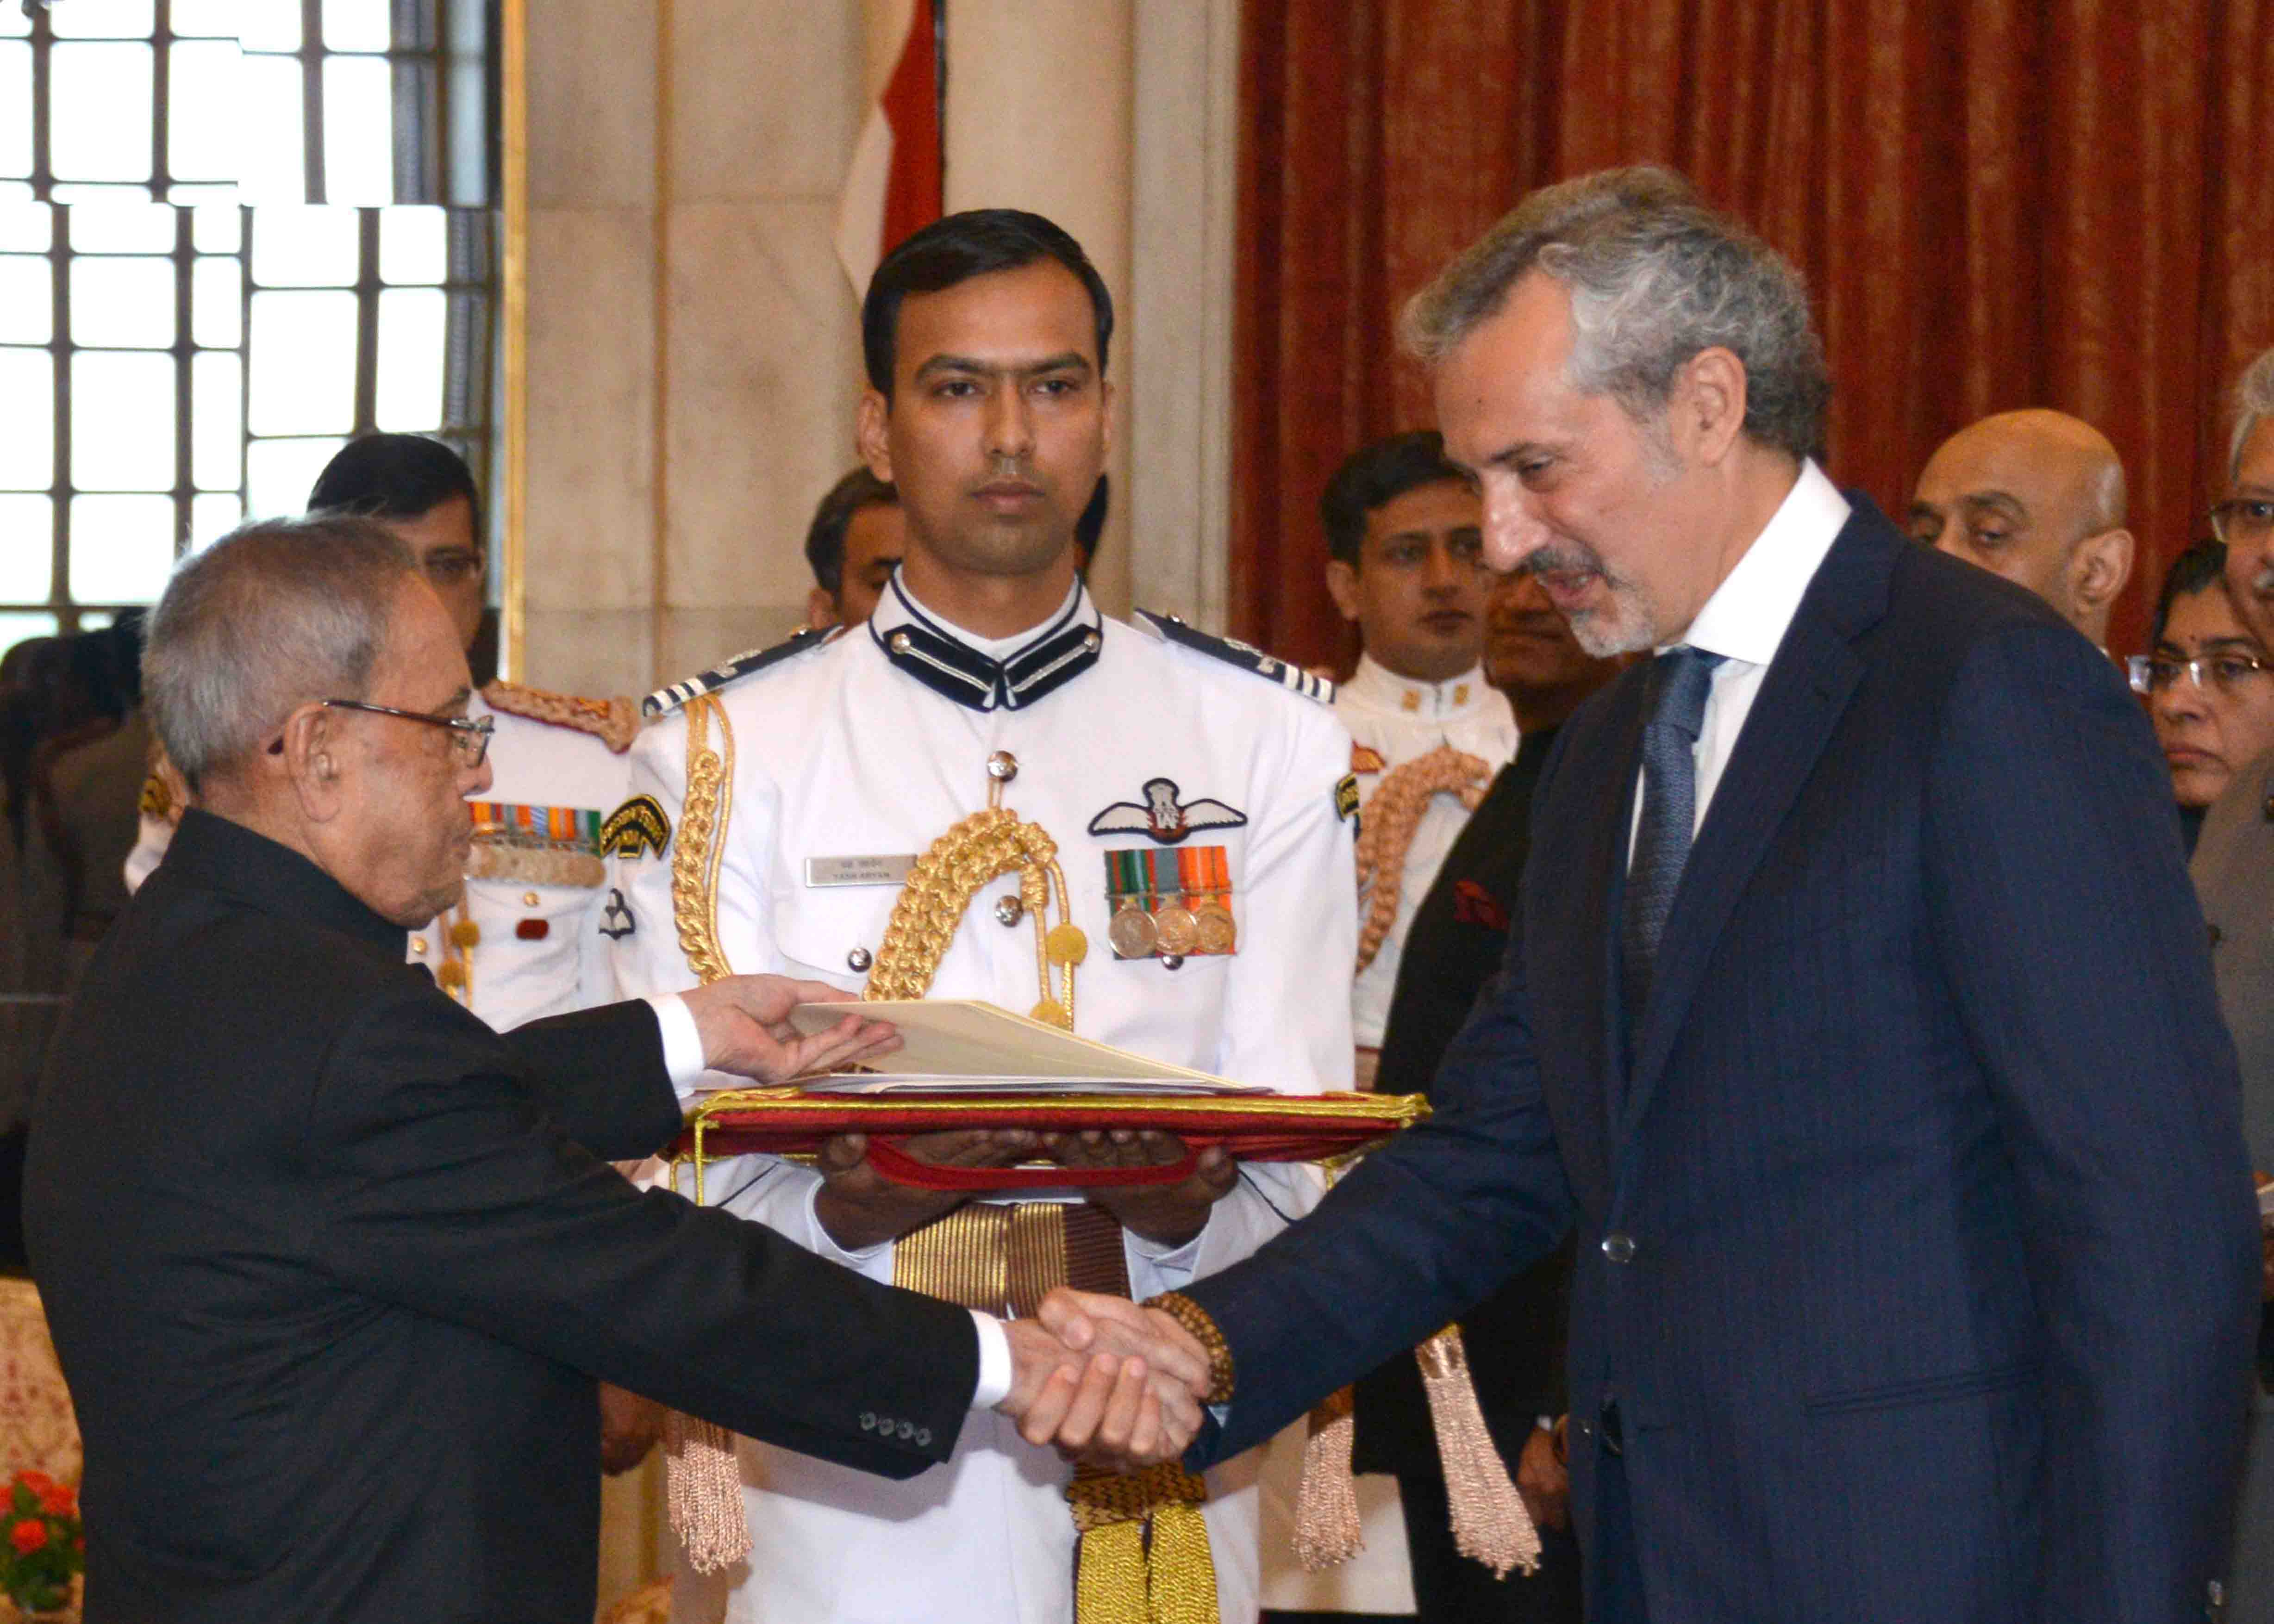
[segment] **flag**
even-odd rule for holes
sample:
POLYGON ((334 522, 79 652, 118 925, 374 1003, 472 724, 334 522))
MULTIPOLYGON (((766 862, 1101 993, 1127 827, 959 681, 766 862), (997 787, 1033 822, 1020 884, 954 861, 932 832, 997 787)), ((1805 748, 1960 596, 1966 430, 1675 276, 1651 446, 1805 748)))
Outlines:
POLYGON ((909 0, 907 22, 895 65, 863 126, 840 197, 835 237, 837 252, 857 298, 865 297, 869 282, 885 253, 915 230, 939 217, 943 207, 943 169, 937 56, 937 19, 935 0, 909 0))

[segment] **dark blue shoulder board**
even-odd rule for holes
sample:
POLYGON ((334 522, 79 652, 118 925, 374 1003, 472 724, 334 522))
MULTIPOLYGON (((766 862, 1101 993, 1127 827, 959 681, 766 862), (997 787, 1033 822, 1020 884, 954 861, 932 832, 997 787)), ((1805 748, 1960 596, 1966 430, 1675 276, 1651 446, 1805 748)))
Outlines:
POLYGON ((1333 703, 1337 685, 1238 640, 1213 635, 1198 630, 1173 615, 1162 615, 1141 609, 1133 612, 1139 623, 1159 637, 1263 678, 1320 703, 1333 703))
POLYGON ((803 628, 777 645, 742 653, 719 665, 666 687, 646 696, 642 703, 642 712, 648 718, 659 717, 686 703, 689 700, 717 690, 742 678, 777 664, 827 641, 835 628, 819 630, 803 628))

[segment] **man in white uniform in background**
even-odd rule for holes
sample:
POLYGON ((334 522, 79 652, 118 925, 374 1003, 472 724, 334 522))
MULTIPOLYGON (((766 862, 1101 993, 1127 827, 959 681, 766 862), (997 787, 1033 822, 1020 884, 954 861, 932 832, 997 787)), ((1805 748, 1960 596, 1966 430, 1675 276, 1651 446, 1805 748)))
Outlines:
MULTIPOLYGON (((468 714, 493 719, 492 786, 475 810, 476 838, 462 904, 410 936, 409 957, 495 1030, 614 1001, 606 937, 624 916, 603 883, 602 823, 624 797, 627 752, 638 723, 629 699, 591 700, 490 680, 476 692, 468 714)), ((442 442, 416 434, 373 434, 350 442, 328 464, 309 495, 310 512, 345 512, 374 518, 408 542, 471 650, 482 628, 485 561, 479 494, 464 460, 442 442)), ((177 780, 162 763, 145 789, 143 839, 127 862, 128 883, 136 887, 161 859, 179 815, 177 780)))
MULTIPOLYGON (((1347 740, 1315 679, 1171 621, 1106 620, 1076 572, 1075 522, 1096 489, 1111 430, 1109 294, 1073 239, 1040 216, 998 209, 953 216, 910 237, 879 267, 862 312, 870 385, 858 419, 862 456, 900 495, 907 554, 867 624, 798 638, 663 690, 634 756, 618 872, 634 927, 615 943, 618 981, 638 993, 683 988, 718 971, 790 966, 852 990, 877 979, 892 996, 983 999, 1149 1056, 1296 1093, 1349 1086, 1352 1042, 1342 986, 1355 944, 1347 740), (1025 863, 949 901, 955 927, 929 978, 885 937, 902 886, 924 892, 934 842, 989 808, 1023 824, 1025 863)), ((921 1191, 882 1177, 858 1135, 831 1141, 812 1168, 751 1156, 709 1170, 712 1198, 876 1279, 931 1288, 960 1264, 993 1265, 997 1285, 969 1289, 991 1311, 1028 1307, 998 1222, 1063 1224, 1065 1272, 1106 1271, 1142 1297, 1244 1258, 1316 1199, 1311 1169, 1235 1163, 1211 1148, 1175 1184, 1083 1188, 1086 1168, 1182 1161, 1174 1138, 942 1134, 909 1140, 908 1154, 936 1162, 998 1164, 1049 1156, 1068 1169, 1052 1210, 921 1191)), ((974 1417, 951 1464, 917 1482, 885 1484, 741 1440, 751 1555, 725 1573, 731 1620, 1068 1624, 1081 1563, 1065 1463, 987 1417, 974 1417)), ((1209 1473, 1203 1514, 1223 1620, 1245 1624, 1257 1614, 1257 1543, 1252 1462, 1209 1473)), ((716 1616, 705 1580, 681 1576, 681 1616, 716 1616)))
POLYGON ((1407 931, 1448 851, 1493 778, 1514 756, 1518 732, 1510 701, 1487 680, 1481 662, 1490 575, 1482 563, 1480 498, 1443 455, 1442 438, 1434 430, 1401 433, 1353 453, 1328 484, 1320 506, 1329 553, 1325 582, 1344 619, 1358 626, 1364 647, 1355 673, 1336 693, 1336 712, 1353 736, 1352 766, 1368 832, 1359 846, 1361 869, 1376 849, 1389 859, 1362 882, 1360 959, 1352 989, 1352 1020, 1360 1086, 1371 1085, 1407 931))
MULTIPOLYGON (((1394 435, 1352 454, 1325 486, 1320 509, 1329 551, 1324 582, 1344 618, 1359 628, 1363 649, 1355 673, 1337 689, 1336 711, 1353 736, 1351 766, 1362 799, 1363 832, 1359 841, 1360 937, 1351 996, 1357 1082, 1372 1087, 1405 938, 1416 913, 1475 804, 1517 748, 1517 729, 1510 701, 1488 682, 1481 665, 1491 575, 1482 564, 1480 499, 1449 461, 1435 430, 1394 435)), ((1266 1605, 1274 1619, 1410 1616, 1414 1604, 1396 1480, 1386 1473, 1361 1473, 1356 1485, 1365 1545, 1348 1561, 1314 1573, 1302 1570, 1291 1550, 1306 1429, 1299 1424, 1272 1443, 1262 1484, 1266 1605)))

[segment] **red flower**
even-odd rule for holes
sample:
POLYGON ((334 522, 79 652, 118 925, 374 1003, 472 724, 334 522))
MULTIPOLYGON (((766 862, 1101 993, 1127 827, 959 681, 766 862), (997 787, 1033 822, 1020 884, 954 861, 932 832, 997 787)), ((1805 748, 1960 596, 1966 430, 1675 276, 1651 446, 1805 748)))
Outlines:
POLYGON ((75 1516, 77 1511, 75 1492, 69 1485, 51 1484, 38 1492, 41 1508, 49 1515, 59 1517, 75 1516))
POLYGON ((17 1521, 11 1530, 11 1539, 16 1550, 21 1554, 29 1555, 43 1548, 49 1542, 49 1531, 46 1522, 35 1519, 26 1518, 17 1521))
POLYGON ((43 1494, 55 1486, 55 1480, 46 1473, 36 1470, 27 1470, 16 1473, 14 1482, 30 1489, 35 1494, 43 1494))

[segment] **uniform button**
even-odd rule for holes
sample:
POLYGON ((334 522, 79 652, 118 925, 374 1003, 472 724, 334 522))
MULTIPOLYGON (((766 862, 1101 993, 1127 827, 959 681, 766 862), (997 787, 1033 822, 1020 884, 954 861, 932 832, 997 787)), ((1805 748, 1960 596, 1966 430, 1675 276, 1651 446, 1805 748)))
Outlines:
POLYGON ((898 1436, 904 1441, 912 1440, 915 1429, 912 1422, 903 1420, 898 1424, 897 1430, 898 1436))
POLYGON ((1612 1263, 1623 1265, 1632 1261, 1637 1252, 1637 1244, 1631 1237, 1621 1232, 1615 1232, 1606 1237, 1601 1243, 1601 1252, 1612 1263))
POLYGON ((1092 630, 1085 635, 1084 644, 1086 651, 1096 652, 1101 647, 1101 640, 1097 632, 1092 630))
POLYGON ((990 778, 1007 784, 1017 777, 1019 766, 1016 757, 1008 751, 998 750, 988 757, 987 771, 990 778))
POLYGON ((1173 971, 1179 969, 1184 962, 1184 956, 1177 954, 1161 954, 1158 960, 1165 970, 1173 971))
POLYGON ((1020 922, 1024 914, 1024 903, 1019 895, 1006 895, 998 898, 994 905, 994 914, 998 921, 1005 927, 1014 927, 1020 922))
POLYGON ((410 942, 410 949, 413 954, 423 956, 428 951, 428 944, 425 937, 412 936, 410 942))
POLYGON ((915 1440, 919 1447, 929 1447, 932 1439, 931 1430, 927 1427, 920 1427, 915 1432, 915 1440))
POLYGON ((847 953, 847 967, 857 974, 869 970, 873 961, 871 953, 864 947, 856 946, 847 953))
POLYGON ((540 902, 539 894, 532 891, 524 892, 523 899, 525 906, 533 908, 538 906, 540 902))
POLYGON ((859 1418, 859 1424, 863 1430, 873 1431, 877 1419, 873 1412, 862 1412, 859 1418))
POLYGON ((911 640, 906 631, 895 631, 888 640, 890 647, 893 652, 906 654, 911 647, 911 640))

